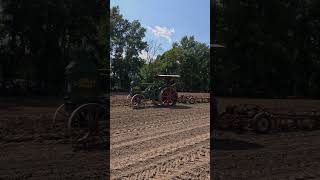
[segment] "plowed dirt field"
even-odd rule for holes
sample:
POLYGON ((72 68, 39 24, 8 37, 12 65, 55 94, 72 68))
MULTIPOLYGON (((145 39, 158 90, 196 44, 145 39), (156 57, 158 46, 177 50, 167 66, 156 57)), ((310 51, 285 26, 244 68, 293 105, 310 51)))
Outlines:
POLYGON ((107 155, 107 148, 102 146, 97 147, 76 152, 72 150, 69 140, 65 135, 65 131, 66 123, 60 122, 59 128, 53 127, 52 122, 52 117, 55 110, 62 102, 58 102, 53 98, 48 98, 30 99, 22 98, 6 98, 0 100, 0 180, 21 179, 41 180, 46 179, 106 179, 108 176, 107 171, 109 163, 107 155))
MULTIPOLYGON (((179 104, 175 107, 169 108, 163 108, 151 106, 141 109, 134 110, 127 106, 118 106, 111 107, 111 179, 209 179, 209 167, 210 153, 209 140, 210 125, 209 121, 210 115, 209 103, 191 105, 179 104)), ((118 102, 120 102, 121 96, 116 96, 118 102)))
MULTIPOLYGON (((320 179, 320 130, 308 131, 302 131, 292 130, 294 131, 278 132, 271 134, 261 135, 252 132, 241 134, 223 131, 215 131, 213 134, 213 160, 211 169, 214 175, 213 179, 218 180, 297 180, 312 179, 316 180, 320 179)), ((234 104, 242 104, 242 103, 259 105, 276 111, 286 109, 286 111, 299 112, 304 112, 320 108, 320 101, 316 100, 307 100, 297 99, 293 100, 275 99, 251 99, 229 98, 221 98, 217 100, 220 102, 220 111, 227 105, 234 104)))
MULTIPOLYGON (((233 132, 217 131, 213 132, 214 143, 210 145, 209 134, 210 115, 208 103, 190 105, 186 104, 178 104, 173 108, 158 108, 150 105, 143 109, 134 110, 127 106, 126 95, 112 95, 111 100, 111 150, 110 154, 111 174, 111 179, 209 179, 210 172, 214 173, 212 179, 225 179, 229 180, 248 179, 320 179, 320 131, 279 132, 267 135, 258 135, 254 133, 237 134, 233 132), (213 166, 209 169, 210 146, 213 146, 213 166)), ((52 115, 61 102, 51 99, 40 98, 40 100, 20 98, 5 98, 0 100, 0 180, 13 179, 101 179, 105 180, 108 176, 107 171, 109 163, 108 156, 108 147, 95 147, 78 151, 73 151, 64 132, 64 123, 60 123, 58 128, 52 127, 52 115)), ((320 107, 320 101, 300 100, 264 100, 224 98, 218 100, 222 109, 226 104, 249 103, 270 107, 308 109, 320 107)))
POLYGON ((84 150, 76 151, 72 150, 69 140, 65 135, 66 122, 59 122, 57 127, 52 127, 52 117, 55 110, 62 102, 52 98, 31 99, 27 98, 0 98, 0 180, 15 179, 108 179, 107 168, 111 161, 111 179, 172 179, 176 178, 185 179, 209 179, 209 103, 194 105, 178 105, 174 108, 157 108, 152 106, 137 110, 129 108, 125 95, 112 95, 111 100, 111 145, 110 162, 108 158, 108 147, 95 147, 84 150))

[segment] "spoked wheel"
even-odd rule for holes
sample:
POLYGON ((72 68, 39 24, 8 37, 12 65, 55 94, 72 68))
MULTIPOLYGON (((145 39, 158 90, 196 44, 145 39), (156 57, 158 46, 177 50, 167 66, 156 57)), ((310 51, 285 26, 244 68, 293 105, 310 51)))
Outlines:
POLYGON ((132 108, 136 109, 137 108, 143 107, 143 102, 144 96, 140 94, 138 94, 134 95, 131 99, 131 102, 132 108))
POLYGON ((270 132, 271 128, 272 128, 270 119, 269 118, 266 114, 262 113, 257 114, 254 118, 255 127, 255 131, 262 134, 266 134, 270 132))
POLYGON ((171 87, 165 87, 165 88, 161 90, 159 97, 159 98, 161 105, 167 106, 171 106, 175 105, 178 99, 178 95, 175 89, 171 87))
POLYGON ((53 127, 57 127, 60 123, 62 123, 66 126, 63 128, 67 127, 68 118, 70 117, 70 113, 67 111, 66 110, 66 106, 67 105, 63 104, 59 106, 56 110, 53 117, 52 123, 53 127))
POLYGON ((194 97, 189 97, 189 103, 191 104, 195 104, 196 101, 194 97))
POLYGON ((107 127, 106 112, 106 108, 103 106, 99 104, 95 103, 87 103, 89 104, 84 104, 75 109, 71 115, 68 121, 68 126, 69 134, 71 141, 73 147, 77 147, 79 145, 87 145, 90 140, 90 139, 94 139, 95 137, 99 137, 100 140, 104 140, 104 138, 106 135, 107 127))

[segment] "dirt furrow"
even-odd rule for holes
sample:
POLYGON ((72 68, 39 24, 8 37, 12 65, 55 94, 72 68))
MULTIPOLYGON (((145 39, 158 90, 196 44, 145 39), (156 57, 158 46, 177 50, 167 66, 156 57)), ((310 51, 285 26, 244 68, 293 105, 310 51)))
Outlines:
MULTIPOLYGON (((185 172, 201 166, 205 166, 209 164, 209 160, 210 152, 208 148, 202 147, 198 147, 194 149, 185 153, 181 153, 175 156, 171 156, 171 158, 167 160, 158 162, 151 165, 143 169, 137 170, 136 171, 121 177, 114 177, 114 179, 168 179, 172 179, 181 175, 185 172)), ((207 176, 210 174, 206 174, 207 176)))
POLYGON ((112 174, 116 177, 121 177, 128 176, 137 172, 143 171, 147 169, 153 168, 160 165, 170 161, 173 159, 180 158, 178 157, 184 156, 193 152, 200 148, 204 147, 208 147, 209 143, 209 138, 198 143, 182 147, 174 151, 172 151, 163 156, 158 156, 148 159, 144 161, 139 161, 126 167, 123 169, 111 170, 112 174))
POLYGON ((188 127, 197 126, 200 124, 205 124, 209 121, 209 117, 193 117, 195 118, 191 118, 180 120, 178 120, 174 121, 174 120, 164 123, 160 123, 156 124, 156 123, 144 127, 134 128, 126 130, 122 134, 118 134, 121 132, 111 132, 112 136, 111 143, 116 142, 118 142, 128 140, 127 137, 134 138, 142 137, 149 134, 154 135, 161 132, 165 131, 167 132, 174 131, 177 129, 181 129, 185 127, 188 127))
POLYGON ((142 138, 141 136, 133 139, 134 140, 127 139, 123 140, 120 142, 113 142, 111 145, 111 149, 126 146, 132 145, 146 141, 155 140, 162 137, 184 132, 199 128, 203 128, 207 127, 207 129, 210 125, 209 122, 208 124, 192 125, 192 127, 190 128, 183 129, 181 128, 177 129, 173 129, 158 133, 154 133, 144 134, 144 135, 142 138))
POLYGON ((210 163, 206 162, 207 163, 202 163, 202 165, 199 165, 193 168, 188 170, 183 172, 185 173, 177 175, 173 178, 171 179, 181 179, 186 180, 193 179, 206 180, 210 180, 210 163))
MULTIPOLYGON (((180 148, 194 144, 198 143, 204 140, 209 139, 209 133, 204 133, 206 134, 201 134, 197 136, 179 141, 177 141, 174 143, 161 146, 157 148, 149 149, 143 152, 141 152, 137 154, 132 154, 129 156, 123 157, 115 155, 113 158, 111 155, 111 169, 118 169, 123 168, 132 164, 139 161, 143 161, 159 156, 164 156, 169 153, 173 151, 177 151, 180 148)), ((115 153, 111 151, 113 155, 115 153)))

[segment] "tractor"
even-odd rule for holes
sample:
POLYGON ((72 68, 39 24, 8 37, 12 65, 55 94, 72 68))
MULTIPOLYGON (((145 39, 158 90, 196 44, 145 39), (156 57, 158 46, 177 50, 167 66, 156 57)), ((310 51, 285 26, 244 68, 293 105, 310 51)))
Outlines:
POLYGON ((174 106, 176 103, 178 99, 178 94, 175 88, 175 80, 181 76, 178 75, 157 75, 153 78, 156 80, 152 83, 140 83, 139 80, 135 79, 136 80, 131 81, 131 85, 130 94, 128 95, 128 99, 131 99, 131 104, 133 108, 137 108, 145 106, 144 105, 144 100, 151 100, 154 105, 167 107, 174 106))

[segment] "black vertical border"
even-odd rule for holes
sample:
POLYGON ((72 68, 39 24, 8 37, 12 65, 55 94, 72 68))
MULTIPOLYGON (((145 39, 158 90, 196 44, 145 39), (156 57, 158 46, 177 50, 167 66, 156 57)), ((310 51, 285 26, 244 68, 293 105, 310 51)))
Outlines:
POLYGON ((110 144, 111 140, 110 131, 110 124, 111 106, 110 100, 111 96, 111 80, 110 76, 111 68, 110 64, 111 58, 110 60, 111 42, 111 38, 110 40, 111 32, 110 13, 110 0, 106 0, 107 2, 107 11, 106 15, 107 21, 107 27, 109 28, 106 28, 107 32, 106 35, 107 33, 106 41, 108 42, 107 44, 106 51, 106 55, 109 61, 109 64, 107 65, 109 68, 109 72, 107 78, 108 85, 107 92, 108 97, 107 98, 107 122, 107 139, 108 139, 107 143, 106 154, 107 158, 106 159, 107 167, 106 172, 107 170, 107 179, 111 179, 111 169, 110 171, 111 163, 111 155, 110 157, 111 149, 110 144))
POLYGON ((210 179, 214 179, 214 163, 213 150, 214 152, 213 145, 214 141, 213 136, 214 133, 213 122, 217 120, 214 118, 218 116, 212 113, 215 113, 214 105, 215 101, 214 95, 216 83, 214 82, 215 78, 215 68, 214 49, 212 45, 214 41, 216 34, 216 23, 215 8, 215 0, 210 0, 210 71, 209 69, 210 75, 210 179))

